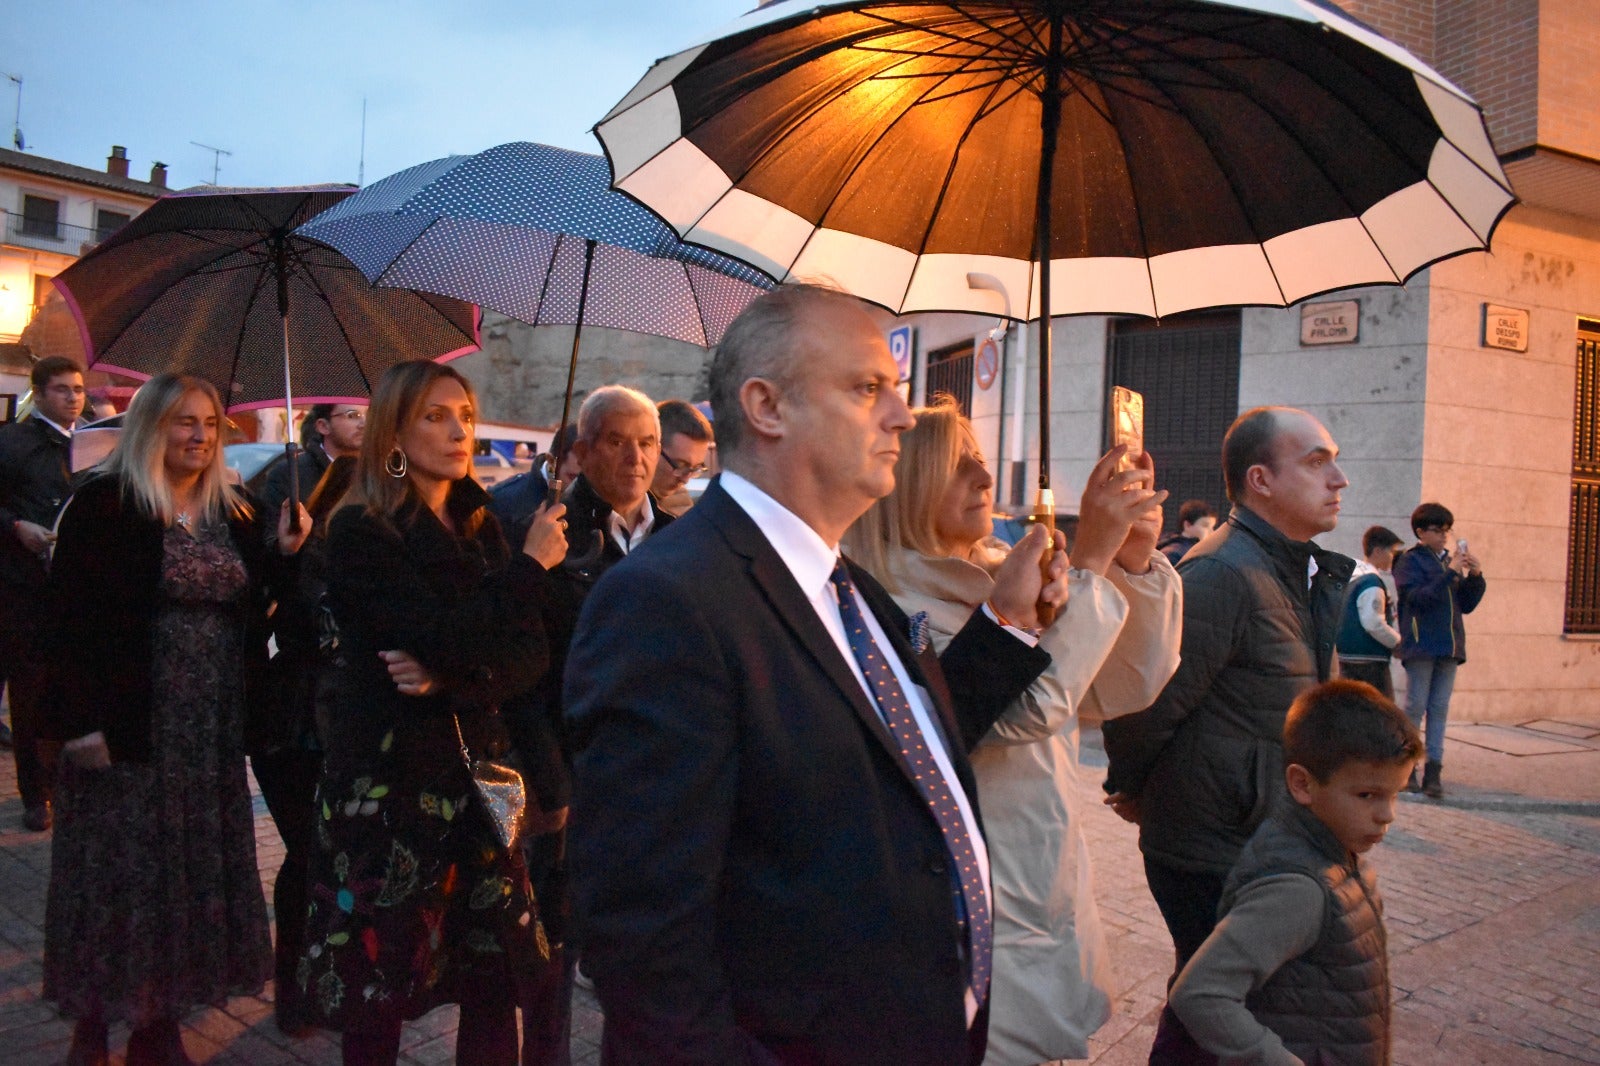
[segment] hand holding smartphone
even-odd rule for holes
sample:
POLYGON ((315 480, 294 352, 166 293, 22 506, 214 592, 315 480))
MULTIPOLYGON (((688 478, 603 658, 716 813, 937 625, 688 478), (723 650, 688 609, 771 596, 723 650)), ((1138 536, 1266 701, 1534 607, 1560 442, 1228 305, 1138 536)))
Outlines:
POLYGON ((1112 430, 1112 446, 1126 445, 1128 450, 1118 462, 1117 473, 1133 469, 1144 452, 1144 398, 1141 393, 1122 386, 1116 386, 1112 389, 1110 419, 1112 430))

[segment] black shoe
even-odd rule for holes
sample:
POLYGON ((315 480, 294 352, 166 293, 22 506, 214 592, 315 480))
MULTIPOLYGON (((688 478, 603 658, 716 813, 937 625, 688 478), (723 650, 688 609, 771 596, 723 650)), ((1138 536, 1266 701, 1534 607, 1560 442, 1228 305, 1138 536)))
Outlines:
POLYGON ((13 735, 9 724, 0 721, 0 748, 9 749, 13 747, 13 735))
POLYGON ((1421 793, 1422 789, 1417 769, 1413 768, 1407 783, 1404 787, 1403 792, 1415 794, 1421 793))
POLYGON ((1441 781, 1442 763, 1433 761, 1428 761, 1425 766, 1422 790, 1427 797, 1434 799, 1440 799, 1444 795, 1441 781))
POLYGON ((25 809, 23 824, 28 831, 37 833, 49 831, 53 825, 53 812, 49 801, 39 805, 29 806, 25 809))

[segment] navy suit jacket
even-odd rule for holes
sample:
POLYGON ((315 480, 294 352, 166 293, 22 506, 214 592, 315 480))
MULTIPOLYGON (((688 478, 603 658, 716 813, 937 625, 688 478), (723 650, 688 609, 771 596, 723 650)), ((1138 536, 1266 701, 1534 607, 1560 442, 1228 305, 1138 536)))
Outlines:
MULTIPOLYGON (((565 683, 568 722, 577 755, 570 839, 579 933, 585 962, 606 1013, 602 1061, 615 1064, 732 1063, 968 1063, 982 1056, 983 1019, 970 1031, 965 1017, 964 935, 957 922, 945 845, 886 728, 815 611, 754 521, 716 484, 696 507, 609 572, 588 597, 571 647, 565 683)), ((951 760, 970 799, 978 800, 965 751, 1048 664, 1049 655, 1023 644, 978 611, 940 659, 908 646, 906 617, 871 577, 852 566, 853 578, 952 741, 951 760)))

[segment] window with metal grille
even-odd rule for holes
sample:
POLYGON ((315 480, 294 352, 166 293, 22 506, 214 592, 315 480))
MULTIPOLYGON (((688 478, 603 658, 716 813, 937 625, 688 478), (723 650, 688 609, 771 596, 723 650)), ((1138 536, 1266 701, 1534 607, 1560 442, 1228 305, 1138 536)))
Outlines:
POLYGON ((1569 524, 1567 595, 1564 629, 1567 633, 1600 634, 1600 320, 1579 318, 1577 335, 1573 462, 1569 524))
POLYGON ((99 208, 96 212, 96 219, 95 238, 97 242, 106 240, 130 221, 132 216, 128 213, 99 208))
POLYGON ((939 393, 948 394, 955 399, 962 415, 970 418, 973 384, 973 362, 975 350, 974 341, 968 340, 931 351, 928 355, 925 394, 930 402, 939 393))
MULTIPOLYGON (((1145 395, 1145 445, 1156 461, 1156 487, 1168 490, 1170 498, 1165 508, 1167 529, 1177 529, 1179 504, 1192 498, 1210 502, 1220 517, 1229 513, 1220 462, 1222 438, 1237 414, 1240 359, 1240 314, 1236 311, 1171 316, 1159 322, 1142 319, 1114 319, 1109 332, 1106 395, 1118 384, 1145 395)), ((1110 448, 1110 425, 1104 425, 1104 447, 1110 448)))
POLYGON ((32 236, 60 238, 60 202, 49 198, 24 194, 23 199, 23 233, 32 236))

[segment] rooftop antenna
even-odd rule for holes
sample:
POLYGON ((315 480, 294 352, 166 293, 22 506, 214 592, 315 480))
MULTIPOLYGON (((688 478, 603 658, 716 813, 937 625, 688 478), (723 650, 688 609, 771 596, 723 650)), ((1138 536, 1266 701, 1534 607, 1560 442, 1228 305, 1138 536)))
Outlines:
POLYGON ((214 156, 212 185, 217 185, 220 171, 220 157, 225 156, 232 156, 232 152, 228 150, 209 145, 191 141, 191 144, 212 152, 214 156))
POLYGON ((13 144, 17 151, 26 151, 25 139, 20 128, 20 112, 23 80, 21 76, 7 73, 3 75, 16 86, 16 97, 13 136, 13 144))
POLYGON ((358 166, 358 176, 357 187, 364 187, 364 159, 366 124, 367 98, 363 96, 362 107, 360 149, 360 154, 358 166))

